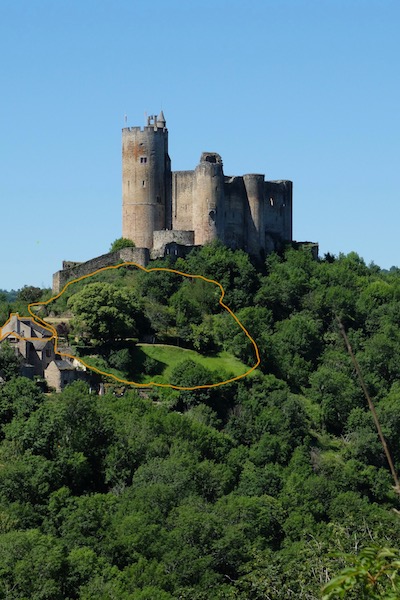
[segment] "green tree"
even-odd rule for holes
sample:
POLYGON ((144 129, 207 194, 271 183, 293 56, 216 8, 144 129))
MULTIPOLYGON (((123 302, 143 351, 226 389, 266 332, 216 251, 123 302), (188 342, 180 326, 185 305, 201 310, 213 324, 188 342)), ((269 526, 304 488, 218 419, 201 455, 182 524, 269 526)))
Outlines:
POLYGON ((335 370, 330 367, 322 364, 310 377, 310 382, 311 388, 308 392, 309 397, 321 406, 321 417, 322 423, 329 431, 340 435, 343 431, 350 413, 352 409, 358 406, 364 406, 364 400, 356 383, 348 374, 335 370))
POLYGON ((128 337, 134 337, 137 333, 137 320, 142 318, 142 313, 133 292, 125 288, 120 289, 110 283, 91 283, 69 298, 68 305, 74 315, 73 326, 82 338, 91 339, 102 342, 110 342, 128 337))
POLYGON ((18 291, 17 300, 20 301, 30 303, 37 302, 42 297, 43 291, 41 288, 33 286, 28 286, 26 285, 18 291))
POLYGON ((25 598, 47 600, 61 600, 65 597, 63 592, 66 562, 63 545, 58 539, 41 533, 37 530, 22 531, 6 533, 0 536, 0 598, 25 598))
MULTIPOLYGON (((215 382, 215 375, 212 371, 190 359, 188 359, 178 364, 173 370, 171 374, 171 384, 181 387, 194 387, 208 385, 215 382)), ((180 397, 186 407, 193 406, 202 402, 207 403, 210 399, 210 388, 204 388, 202 389, 180 391, 180 397)))
MULTIPOLYGON (((192 251, 185 261, 177 260, 177 268, 185 272, 203 275, 220 283, 223 287, 226 293, 224 301, 229 307, 235 310, 249 305, 256 289, 258 282, 258 278, 256 270, 252 264, 248 254, 241 250, 233 251, 223 245, 219 242, 214 242, 199 249, 192 251)), ((220 294, 219 290, 216 290, 217 298, 220 294)))
POLYGON ((19 375, 22 362, 15 353, 14 349, 11 346, 7 340, 4 340, 0 345, 0 374, 5 380, 9 380, 13 377, 17 377, 19 375))
POLYGON ((23 377, 18 377, 0 386, 0 422, 3 424, 10 422, 15 417, 22 418, 27 418, 43 402, 45 397, 40 391, 37 385, 32 381, 23 377))
POLYGON ((112 253, 112 252, 116 252, 124 248, 131 247, 135 247, 135 243, 131 240, 127 238, 122 237, 117 239, 111 244, 109 252, 112 253))
POLYGON ((272 347, 271 358, 275 364, 276 373, 283 379, 289 381, 292 386, 297 389, 307 384, 309 375, 310 375, 322 349, 321 336, 321 322, 315 319, 313 315, 305 311, 293 314, 289 319, 279 322, 276 327, 276 332, 270 339, 272 343, 272 347))
POLYGON ((341 598, 353 598, 377 600, 397 600, 400 596, 400 551, 388 548, 366 547, 357 555, 344 555, 340 557, 353 565, 343 568, 339 574, 332 578, 330 582, 324 586, 322 600, 335 600, 341 598))

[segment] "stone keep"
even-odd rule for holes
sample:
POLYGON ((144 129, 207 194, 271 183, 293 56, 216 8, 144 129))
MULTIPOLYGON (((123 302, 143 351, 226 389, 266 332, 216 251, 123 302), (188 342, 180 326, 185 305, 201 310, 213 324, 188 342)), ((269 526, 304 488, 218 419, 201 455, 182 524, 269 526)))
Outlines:
POLYGON ((251 174, 240 176, 224 176, 222 159, 218 153, 205 152, 201 155, 200 162, 194 171, 171 171, 171 163, 168 153, 168 131, 162 110, 159 115, 149 117, 145 127, 127 127, 122 130, 122 174, 123 218, 122 235, 135 242, 136 247, 152 250, 152 256, 163 255, 166 245, 172 241, 186 246, 202 245, 217 239, 233 249, 241 248, 258 259, 292 241, 292 181, 266 181, 263 174, 251 174))
POLYGON ((134 240, 137 247, 153 248, 153 232, 165 229, 171 229, 171 167, 168 152, 168 132, 163 114, 161 113, 151 126, 149 118, 146 128, 135 127, 123 129, 122 148, 123 182, 123 219, 122 236, 134 240))

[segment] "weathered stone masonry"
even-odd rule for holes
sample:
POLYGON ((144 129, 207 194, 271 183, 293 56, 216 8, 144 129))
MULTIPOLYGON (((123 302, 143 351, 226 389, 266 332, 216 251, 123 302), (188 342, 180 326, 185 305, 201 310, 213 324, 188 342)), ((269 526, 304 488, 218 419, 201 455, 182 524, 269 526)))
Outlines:
POLYGON ((53 293, 59 293, 68 281, 90 274, 103 267, 112 266, 122 262, 134 262, 142 266, 146 266, 150 258, 148 249, 142 248, 132 248, 124 248, 116 252, 105 254, 85 262, 80 263, 76 263, 68 261, 63 261, 63 269, 57 272, 53 276, 53 293))
POLYGON ((231 249, 242 249, 255 257, 260 258, 292 241, 292 181, 265 181, 264 174, 249 174, 241 176, 225 176, 221 156, 214 152, 203 152, 196 168, 191 171, 171 171, 171 162, 168 152, 168 131, 162 110, 159 115, 149 117, 145 127, 127 127, 122 130, 122 235, 135 243, 136 248, 128 248, 115 253, 106 254, 83 263, 63 262, 63 269, 53 275, 53 292, 58 293, 69 280, 88 274, 104 266, 110 266, 121 261, 133 261, 145 267, 150 258, 158 258, 169 254, 184 255, 194 246, 201 246, 214 240, 220 240, 231 249))
POLYGON ((158 255, 162 252, 161 239, 166 243, 174 240, 174 232, 193 232, 193 242, 188 236, 186 244, 203 245, 217 238, 233 249, 241 248, 258 258, 292 240, 292 181, 266 181, 263 174, 250 174, 242 176, 224 176, 222 157, 215 152, 204 152, 201 156, 199 165, 192 171, 171 171, 171 161, 168 154, 168 132, 163 111, 159 115, 150 117, 145 128, 131 127, 122 129, 122 184, 123 206, 122 224, 123 236, 134 241, 137 247, 143 246, 157 251, 158 255))

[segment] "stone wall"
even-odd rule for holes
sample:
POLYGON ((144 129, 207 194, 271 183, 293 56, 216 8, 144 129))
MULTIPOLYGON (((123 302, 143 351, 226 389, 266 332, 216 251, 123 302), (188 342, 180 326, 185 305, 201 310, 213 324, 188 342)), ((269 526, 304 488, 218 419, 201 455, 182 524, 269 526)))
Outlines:
POLYGON ((193 191, 194 171, 180 171, 172 173, 172 228, 179 230, 193 230, 193 191))
POLYGON ((175 242, 180 245, 194 246, 194 231, 190 231, 186 230, 183 231, 179 230, 164 230, 162 231, 155 231, 153 235, 153 250, 157 252, 157 256, 160 256, 159 252, 162 252, 161 256, 163 256, 165 247, 167 243, 175 242))
POLYGON ((145 248, 138 248, 131 247, 124 248, 116 252, 108 253, 79 264, 71 268, 59 271, 53 275, 53 293, 59 293, 68 281, 87 275, 101 268, 115 265, 121 262, 134 262, 142 266, 146 266, 150 259, 149 249, 145 248))
POLYGON ((225 197, 224 202, 224 223, 225 221, 223 241, 226 245, 233 249, 241 248, 247 251, 247 241, 245 237, 246 229, 246 194, 243 179, 242 177, 225 177, 224 190, 225 197))
POLYGON ((164 116, 160 112, 161 118, 150 117, 147 128, 127 127, 122 131, 123 236, 133 240, 137 246, 152 249, 152 256, 162 256, 168 244, 189 245, 188 241, 162 234, 162 230, 175 231, 180 235, 183 231, 194 232, 194 244, 203 245, 217 239, 234 249, 240 248, 253 255, 259 257, 287 242, 292 240, 292 183, 288 181, 265 181, 264 174, 252 174, 230 177, 224 175, 222 157, 214 152, 203 152, 195 169, 188 171, 171 171, 171 163, 168 153, 168 133, 164 116))
POLYGON ((267 181, 265 184, 264 223, 264 227, 266 232, 280 237, 282 241, 288 242, 292 241, 292 181, 267 181))

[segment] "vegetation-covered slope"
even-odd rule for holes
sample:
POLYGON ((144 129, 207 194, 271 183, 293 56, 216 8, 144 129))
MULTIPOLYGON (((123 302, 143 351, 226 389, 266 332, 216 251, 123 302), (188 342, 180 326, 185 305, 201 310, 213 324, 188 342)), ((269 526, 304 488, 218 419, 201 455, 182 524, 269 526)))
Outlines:
MULTIPOLYGON (((146 400, 130 390, 123 397, 90 395, 83 383, 74 384, 58 395, 42 395, 31 381, 15 378, 0 387, 0 598, 172 600, 321 598, 321 586, 347 564, 343 553, 357 554, 365 546, 399 546, 399 505, 379 440, 336 324, 335 312, 342 318, 373 398, 396 465, 400 468, 400 271, 383 272, 373 265, 368 267, 356 254, 314 262, 307 251, 288 251, 285 257, 269 256, 263 272, 258 272, 243 253, 234 253, 219 247, 204 248, 176 265, 181 271, 204 274, 222 282, 227 292, 227 304, 236 311, 260 347, 262 362, 256 376, 218 388, 192 391, 154 390, 146 400)), ((229 351, 249 365, 248 346, 240 344, 221 316, 210 312, 199 314, 197 327, 203 327, 215 349, 229 351)), ((175 319, 168 327, 178 328, 172 297, 187 293, 165 281, 154 286, 153 303, 175 319)), ((174 379, 183 385, 207 377, 207 369, 188 362, 175 366, 174 379)), ((377 598, 389 598, 389 580, 376 593, 377 598)), ((345 598, 363 598, 360 585, 345 598)), ((143 314, 158 331, 144 305, 143 314)), ((125 279, 135 276, 127 270, 125 279)))

